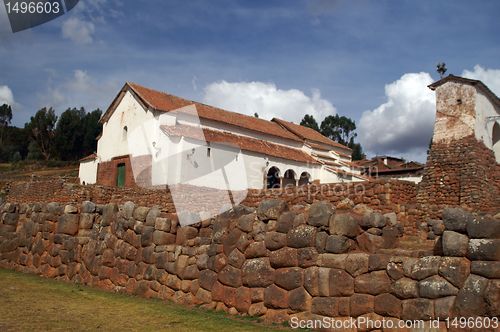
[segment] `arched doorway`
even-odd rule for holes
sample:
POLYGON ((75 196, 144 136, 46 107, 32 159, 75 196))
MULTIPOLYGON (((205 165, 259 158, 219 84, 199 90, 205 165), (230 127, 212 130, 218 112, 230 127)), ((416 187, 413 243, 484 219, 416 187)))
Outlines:
POLYGON ((497 121, 493 126, 492 135, 492 148, 494 152, 497 163, 500 163, 500 125, 497 121))
POLYGON ((310 183, 310 179, 311 177, 309 173, 307 172, 302 172, 299 179, 299 186, 306 185, 310 183))
POLYGON ((283 187, 292 186, 296 186, 296 178, 295 180, 296 175, 294 171, 292 169, 288 169, 284 174, 283 181, 283 187))
POLYGON ((268 170, 266 180, 266 188, 269 189, 276 188, 280 188, 281 184, 280 174, 280 170, 276 167, 273 166, 268 170))

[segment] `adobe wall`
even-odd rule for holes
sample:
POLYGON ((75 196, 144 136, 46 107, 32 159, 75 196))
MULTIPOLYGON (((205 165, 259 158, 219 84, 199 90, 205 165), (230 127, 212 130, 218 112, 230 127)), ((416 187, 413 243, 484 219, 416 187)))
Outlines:
POLYGON ((305 319, 360 317, 380 320, 384 317, 396 324, 401 320, 440 319, 451 317, 484 316, 491 317, 500 316, 500 221, 488 216, 476 216, 459 209, 446 209, 442 221, 436 221, 431 225, 439 236, 435 252, 421 258, 398 255, 391 247, 397 245, 400 226, 394 214, 383 215, 372 212, 366 205, 343 204, 336 211, 328 201, 305 206, 290 206, 280 199, 263 200, 256 209, 242 206, 213 220, 180 228, 174 215, 155 208, 139 207, 130 202, 119 206, 113 203, 102 205, 86 202, 77 205, 49 204, 5 204, 1 206, 0 241, 0 266, 41 275, 99 287, 107 290, 172 300, 176 302, 260 317, 271 322, 288 321, 294 317, 305 319))

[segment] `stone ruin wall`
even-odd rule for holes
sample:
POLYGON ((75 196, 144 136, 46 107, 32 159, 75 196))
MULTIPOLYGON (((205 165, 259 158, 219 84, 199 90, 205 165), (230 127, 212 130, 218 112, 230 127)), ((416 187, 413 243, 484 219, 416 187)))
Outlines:
POLYGON ((500 221, 490 216, 480 216, 458 209, 446 209, 441 220, 435 220, 428 224, 438 236, 434 251, 421 258, 401 255, 391 247, 396 246, 402 230, 394 213, 384 215, 374 212, 364 204, 355 205, 346 200, 335 209, 329 202, 316 202, 310 205, 289 205, 282 199, 263 200, 256 208, 241 206, 212 220, 180 228, 174 215, 152 208, 136 206, 130 202, 120 205, 112 203, 102 205, 86 201, 78 205, 57 203, 29 204, 4 203, 0 208, 0 266, 50 277, 95 286, 107 290, 158 298, 238 314, 258 316, 269 322, 283 322, 295 317, 303 319, 341 318, 365 316, 374 319, 406 320, 477 316, 500 316, 500 221))

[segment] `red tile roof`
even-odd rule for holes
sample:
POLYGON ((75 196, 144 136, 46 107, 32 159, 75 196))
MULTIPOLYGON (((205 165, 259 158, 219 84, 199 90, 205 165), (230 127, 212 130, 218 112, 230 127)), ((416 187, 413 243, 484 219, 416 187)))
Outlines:
POLYGON ((257 139, 233 134, 228 132, 219 131, 205 128, 200 128, 184 125, 180 125, 170 126, 164 125, 160 127, 168 136, 182 136, 198 140, 222 144, 226 144, 232 146, 238 146, 240 149, 250 151, 257 152, 262 154, 279 158, 313 164, 319 164, 316 160, 301 150, 280 145, 257 139))
POLYGON ((93 153, 89 155, 80 159, 79 161, 86 161, 95 160, 97 157, 98 156, 94 153, 93 153))
POLYGON ((141 86, 139 84, 127 82, 120 93, 115 99, 108 110, 103 116, 102 121, 107 121, 112 112, 113 107, 125 89, 130 88, 145 106, 161 112, 168 112, 190 105, 195 105, 199 117, 206 119, 229 124, 254 131, 291 140, 296 141, 301 141, 297 136, 286 130, 276 123, 262 119, 233 112, 228 111, 201 103, 185 99, 162 92, 141 86))
POLYGON ((296 135, 305 140, 309 140, 328 145, 329 146, 340 148, 350 151, 352 150, 348 147, 332 140, 322 135, 322 134, 311 128, 295 124, 291 122, 275 118, 271 120, 279 124, 296 135))

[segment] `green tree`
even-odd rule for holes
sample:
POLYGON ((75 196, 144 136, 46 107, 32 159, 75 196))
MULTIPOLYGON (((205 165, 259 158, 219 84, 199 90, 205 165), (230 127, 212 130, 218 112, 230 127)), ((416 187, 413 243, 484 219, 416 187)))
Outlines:
POLYGON ((40 152, 43 156, 45 160, 49 160, 53 153, 54 128, 57 120, 57 117, 53 108, 48 109, 45 107, 36 112, 35 116, 31 117, 30 122, 25 124, 25 128, 29 133, 29 134, 36 143, 38 147, 40 152))
POLYGON ((43 156, 37 143, 33 140, 29 142, 28 149, 28 150, 26 158, 28 160, 39 160, 43 158, 43 156))
POLYGON ((356 137, 357 135, 355 132, 356 126, 355 122, 351 119, 347 117, 336 114, 335 116, 327 116, 322 122, 320 128, 320 132, 325 136, 329 138, 342 144, 347 145, 350 143, 351 139, 356 137))
POLYGON ((80 158, 90 154, 96 151, 97 146, 97 142, 96 138, 101 134, 102 130, 102 125, 99 121, 103 112, 99 109, 95 110, 86 114, 83 121, 83 134, 84 132, 82 147, 82 154, 78 157, 80 158))
POLYGON ((82 155, 83 151, 84 140, 83 139, 85 135, 85 125, 84 121, 86 113, 83 107, 79 109, 73 108, 69 108, 61 114, 57 123, 55 130, 55 136, 54 140, 56 153, 61 160, 76 160, 82 155))
POLYGON ((302 120, 301 119, 300 125, 311 128, 319 132, 320 130, 317 122, 312 115, 306 114, 302 120))
POLYGON ((360 143, 354 143, 354 142, 348 146, 352 149, 352 160, 361 160, 366 158, 366 155, 364 154, 360 143))
POLYGON ((4 142, 3 140, 5 135, 6 128, 10 125, 12 118, 12 111, 11 106, 7 104, 3 104, 0 108, 0 146, 2 146, 4 142))

